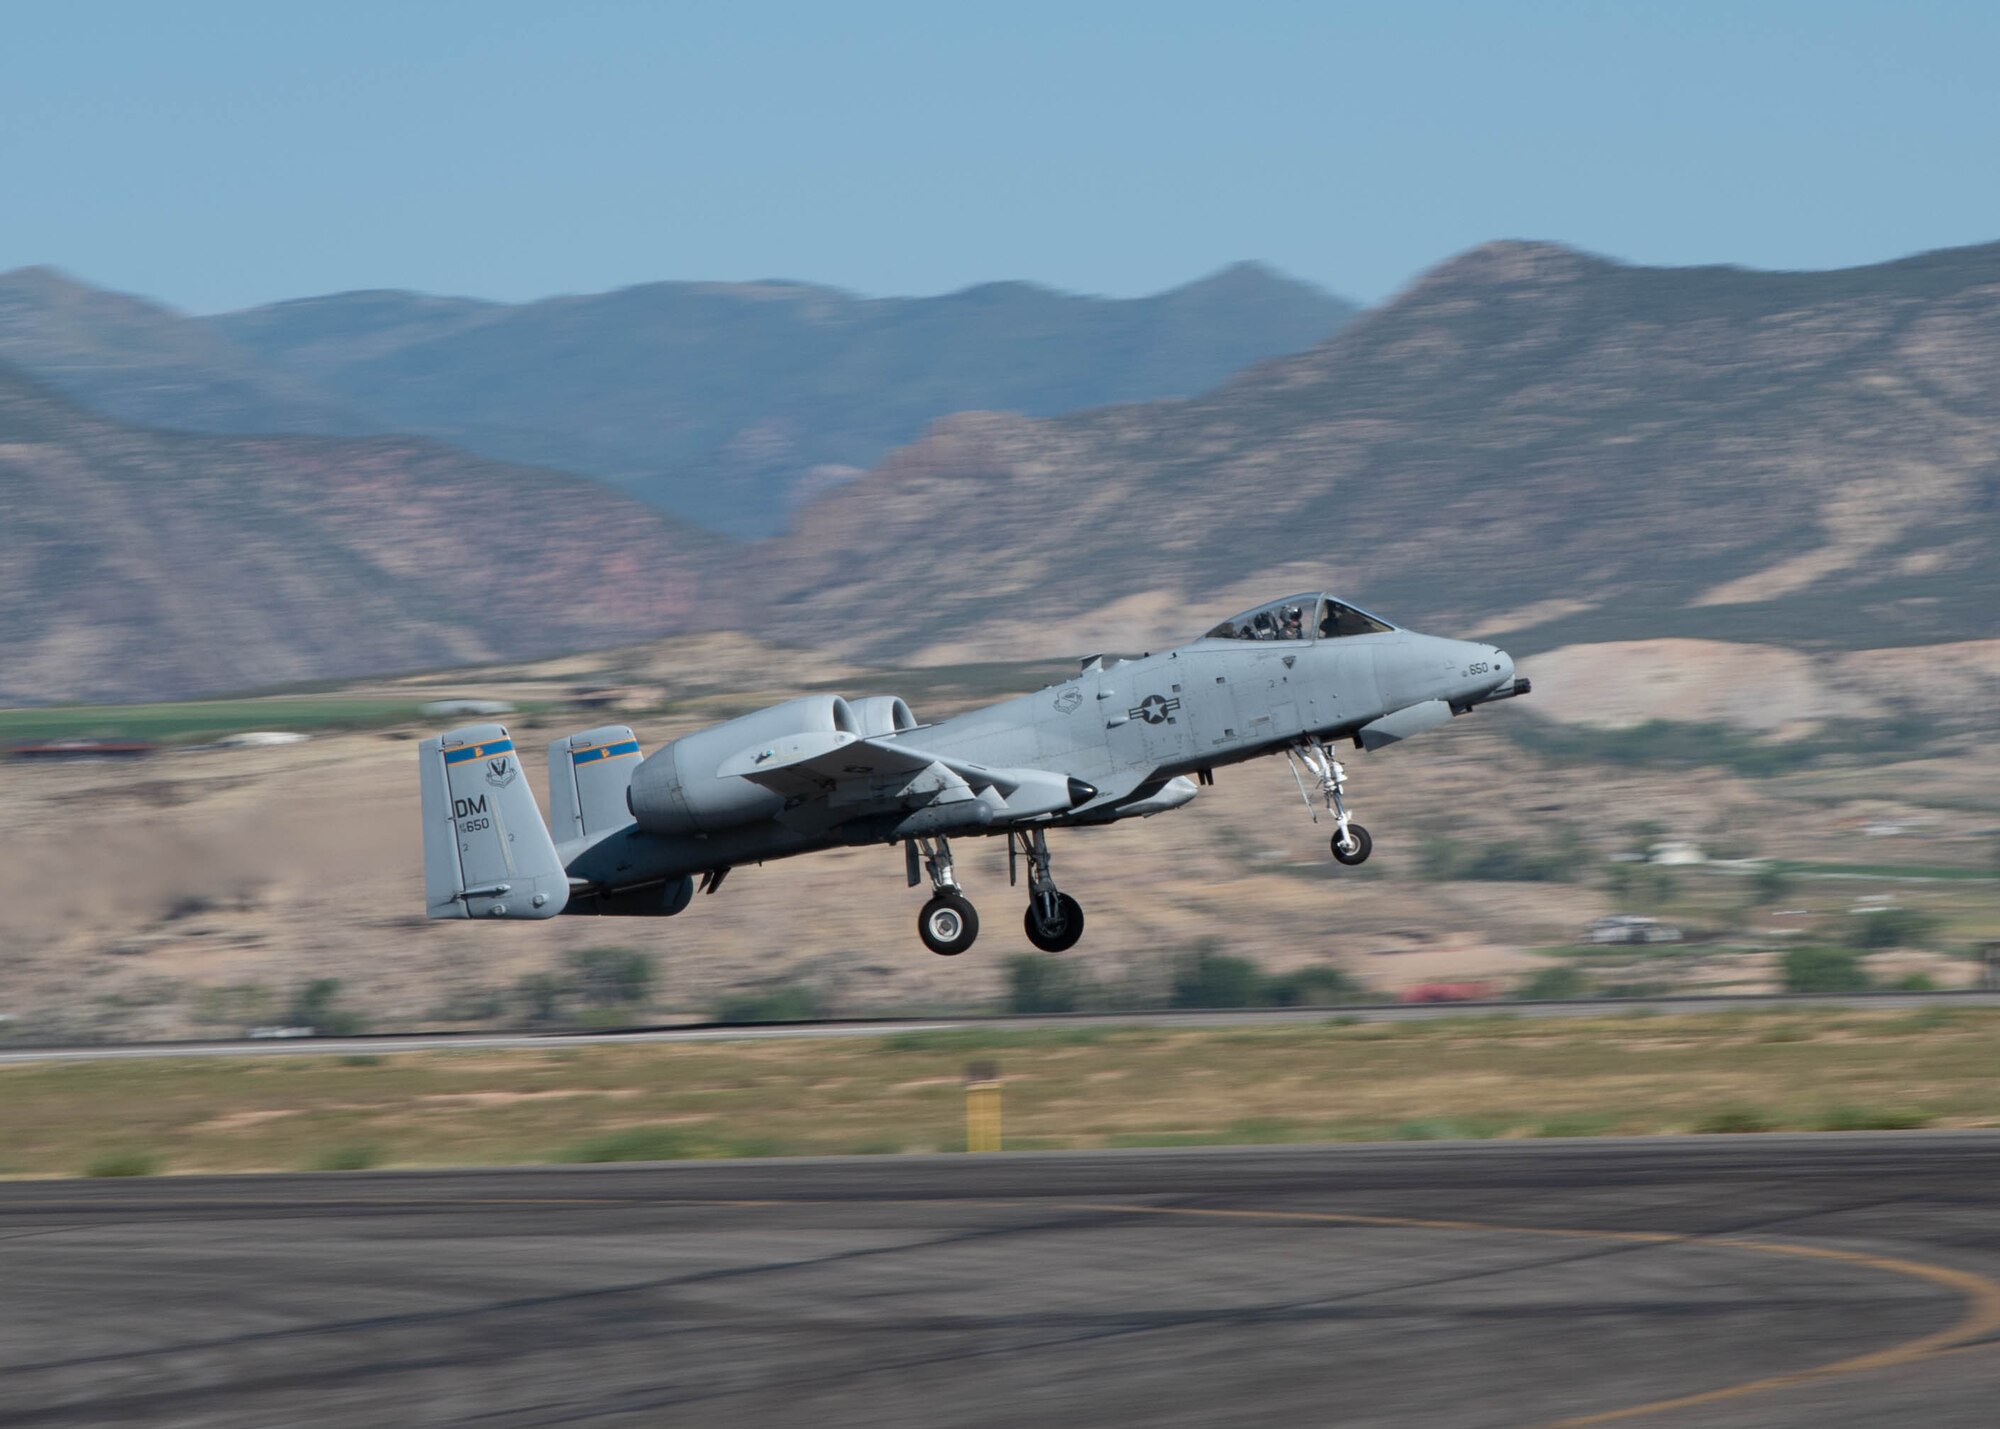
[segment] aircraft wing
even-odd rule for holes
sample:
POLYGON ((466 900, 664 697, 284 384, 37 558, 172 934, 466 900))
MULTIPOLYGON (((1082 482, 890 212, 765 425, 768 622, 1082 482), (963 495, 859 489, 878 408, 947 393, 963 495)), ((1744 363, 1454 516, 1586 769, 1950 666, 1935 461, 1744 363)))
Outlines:
POLYGON ((831 805, 863 812, 869 807, 902 807, 982 796, 992 790, 1013 815, 1060 812, 1096 796, 1095 788, 1057 772, 1026 768, 995 768, 927 751, 899 740, 865 737, 838 731, 818 731, 793 735, 743 751, 719 764, 716 777, 744 777, 790 799, 825 796, 831 805))

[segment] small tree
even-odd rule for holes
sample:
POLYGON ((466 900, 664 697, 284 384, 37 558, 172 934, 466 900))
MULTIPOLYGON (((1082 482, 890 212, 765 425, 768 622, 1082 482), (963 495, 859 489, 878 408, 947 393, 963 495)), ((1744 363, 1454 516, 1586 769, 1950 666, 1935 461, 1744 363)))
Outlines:
POLYGON ((548 1026, 563 1020, 562 1002, 568 990, 566 982, 556 974, 544 971, 525 975, 515 983, 514 999, 524 1023, 529 1026, 548 1026))
POLYGON ((319 1035, 337 1036, 352 1035, 362 1030, 363 1020, 357 1012, 336 1006, 342 983, 337 978, 320 978, 303 984, 295 990, 285 1013, 285 1024, 296 1027, 310 1027, 319 1035))
POLYGON ((1006 964, 1008 1011, 1025 1014, 1074 1012, 1081 1005, 1083 991, 1078 976, 1069 964, 1051 955, 1036 953, 1021 953, 1008 958, 1006 964))
POLYGON ((1366 991, 1358 980, 1340 968, 1330 965, 1318 965, 1268 977, 1260 991, 1260 1001, 1277 1006, 1324 1006, 1361 1001, 1366 991))
POLYGON ((1848 950, 1813 947, 1794 947, 1785 953, 1782 966, 1786 991, 1796 993, 1841 993, 1867 991, 1870 979, 1857 954, 1848 950))
POLYGON ((726 1023, 763 1023, 819 1020, 826 1013, 819 993, 812 986, 788 985, 759 992, 741 994, 721 1000, 714 1009, 714 1020, 726 1023))
POLYGON ((1849 915, 1843 925, 1841 942, 1849 948, 1870 949, 1922 946, 1933 940, 1940 926, 1940 919, 1916 909, 1886 907, 1876 911, 1849 915))
POLYGON ((1753 877, 1753 884, 1758 902, 1762 904, 1776 903, 1790 896, 1796 885, 1795 878, 1778 863, 1768 862, 1761 865, 1753 877))
POLYGON ((567 959, 574 991, 590 1006, 600 1008, 628 1006, 644 1002, 649 996, 655 983, 652 959, 643 952, 626 948, 598 947, 571 952, 567 959))
POLYGON ((1579 969, 1564 965, 1554 965, 1539 969, 1515 990, 1514 996, 1521 1000, 1570 1000, 1588 996, 1590 989, 1589 981, 1579 969))
POLYGON ((1204 939, 1182 962, 1175 975, 1170 1000, 1171 1006, 1186 1008, 1237 1008, 1256 1005, 1263 978, 1257 964, 1250 959, 1224 954, 1204 939))

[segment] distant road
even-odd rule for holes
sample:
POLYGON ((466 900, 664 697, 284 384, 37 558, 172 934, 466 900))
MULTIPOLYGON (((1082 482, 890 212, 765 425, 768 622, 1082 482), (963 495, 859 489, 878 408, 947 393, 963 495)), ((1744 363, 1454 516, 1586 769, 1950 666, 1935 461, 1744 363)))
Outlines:
POLYGON ((2000 1378, 2000 1134, 1918 1132, 773 1160, 590 1167, 0 1184, 0 1422, 11 1426, 166 1425, 527 1429, 532 1426, 872 1429, 1341 1425, 1345 1429, 1648 1426, 1670 1429, 1988 1429, 2000 1378))
POLYGON ((352 1054, 458 1049, 520 1049, 632 1043, 872 1037, 918 1032, 1026 1030, 1132 1026, 1182 1028, 1317 1023, 1338 1017, 1371 1023, 1499 1014, 1534 1018, 1613 1016, 1636 1013, 1671 1015, 1750 1009, 1843 1007, 1891 1010, 1941 1006, 2000 1007, 2000 991, 1971 991, 1745 996, 1684 996, 1640 999, 1528 1002, 1506 1001, 1275 1009, 1191 1010, 1049 1015, 1004 1015, 885 1020, 850 1020, 748 1025, 704 1025, 558 1033, 511 1032, 393 1034, 343 1038, 287 1038, 20 1048, 0 1051, 0 1064, 140 1058, 352 1054))

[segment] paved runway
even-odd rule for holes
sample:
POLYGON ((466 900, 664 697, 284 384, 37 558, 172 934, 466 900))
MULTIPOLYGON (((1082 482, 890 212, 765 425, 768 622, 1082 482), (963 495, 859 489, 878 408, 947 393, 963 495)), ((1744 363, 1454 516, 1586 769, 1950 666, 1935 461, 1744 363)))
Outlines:
POLYGON ((386 1034, 346 1038, 273 1038, 161 1043, 108 1043, 60 1047, 18 1047, 0 1050, 0 1064, 187 1057, 355 1054, 455 1049, 514 1049, 631 1043, 870 1037, 951 1030, 1009 1031, 1106 1026, 1189 1028, 1322 1023, 1337 1016, 1365 1022, 1412 1021, 1496 1014, 1532 1018, 1586 1018, 1638 1014, 1711 1014, 1721 1011, 1820 1008, 1912 1009, 1933 1006, 2000 1007, 2000 992, 1983 990, 1840 994, 1696 995, 1636 999, 1521 1002, 1513 1001, 1359 1005, 1335 1007, 1149 1011, 1050 1015, 1006 1015, 687 1027, 560 1033, 508 1032, 386 1034))
POLYGON ((1906 1134, 964 1156, 474 1172, 14 1183, 0 1186, 0 1424, 10 1426, 543 1425, 1376 1425, 1991 1426, 2000 1406, 2000 1135, 1906 1134))

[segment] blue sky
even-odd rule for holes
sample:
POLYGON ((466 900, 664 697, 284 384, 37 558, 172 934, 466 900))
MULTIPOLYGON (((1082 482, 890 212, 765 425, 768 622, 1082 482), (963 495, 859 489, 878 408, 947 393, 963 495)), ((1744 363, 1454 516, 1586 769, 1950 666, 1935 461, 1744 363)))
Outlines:
POLYGON ((1258 258, 1362 300, 1378 300, 1450 253, 1494 237, 1551 238, 1633 261, 1828 268, 2000 237, 2000 4, 1802 3, 1231 3, 787 4, 551 3, 0 3, 0 268, 50 262, 97 282, 203 312, 346 288, 388 286, 516 299, 669 278, 801 277, 875 294, 930 293, 1004 277, 1120 296, 1157 290, 1242 258, 1258 258))

